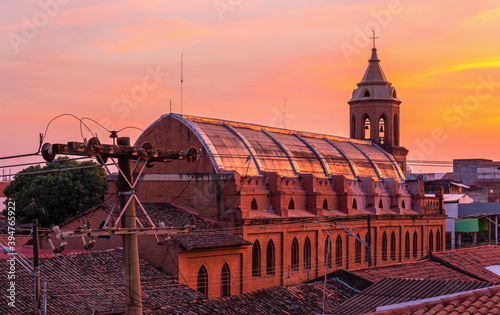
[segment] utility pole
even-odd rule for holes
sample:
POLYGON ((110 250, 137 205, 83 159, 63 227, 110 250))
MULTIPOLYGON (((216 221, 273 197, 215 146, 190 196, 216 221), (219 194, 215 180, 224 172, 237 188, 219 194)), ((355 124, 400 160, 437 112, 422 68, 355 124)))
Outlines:
POLYGON ((38 230, 38 221, 39 220, 35 219, 33 229, 33 270, 35 282, 35 288, 34 315, 40 315, 40 283, 39 260, 39 253, 38 230))
MULTIPOLYGON (((160 221, 160 227, 156 227, 142 206, 135 192, 136 185, 145 167, 153 167, 154 162, 167 162, 184 159, 189 163, 194 163, 199 155, 195 148, 191 148, 184 153, 180 151, 155 150, 150 142, 146 142, 140 147, 130 146, 130 138, 126 137, 117 138, 117 145, 102 145, 95 136, 84 143, 78 142, 68 142, 68 144, 55 144, 45 143, 42 147, 42 157, 49 162, 53 160, 57 154, 68 154, 92 157, 96 157, 98 162, 107 168, 106 163, 109 158, 118 158, 119 179, 118 184, 118 195, 121 211, 116 222, 113 226, 107 226, 115 207, 114 205, 102 229, 92 230, 89 224, 72 232, 60 232, 58 225, 53 228, 57 238, 62 244, 57 250, 61 251, 67 243, 64 241, 64 237, 76 237, 87 236, 92 241, 85 245, 89 248, 93 247, 94 236, 105 235, 122 235, 123 246, 125 294, 126 298, 126 315, 142 315, 142 302, 139 261, 138 242, 138 234, 162 234, 167 235, 187 231, 189 226, 182 228, 168 228, 160 221), (135 205, 136 200, 152 226, 153 227, 144 227, 139 221, 140 227, 136 226, 137 219, 135 205), (142 161, 143 165, 135 181, 133 175, 132 160, 142 161), (122 218, 122 228, 117 227, 118 222, 122 218)), ((115 139, 116 133, 112 133, 111 137, 115 139)))
MULTIPOLYGON (((137 234, 125 234, 122 236, 123 244, 124 270, 125 272, 125 290, 127 310, 127 314, 132 315, 142 315, 142 299, 140 281, 139 259, 138 246, 138 238, 137 234)), ((118 166, 121 170, 119 177, 119 191, 121 210, 125 209, 124 217, 122 223, 122 228, 136 228, 136 211, 134 202, 127 202, 131 194, 135 193, 132 189, 129 184, 133 182, 133 173, 131 159, 130 155, 120 155, 118 158, 118 166)), ((117 145, 130 146, 130 138, 126 137, 121 137, 117 139, 117 145)))
POLYGON ((372 252, 371 233, 371 219, 369 215, 367 217, 367 239, 366 241, 368 245, 367 247, 368 251, 368 267, 372 267, 372 252))

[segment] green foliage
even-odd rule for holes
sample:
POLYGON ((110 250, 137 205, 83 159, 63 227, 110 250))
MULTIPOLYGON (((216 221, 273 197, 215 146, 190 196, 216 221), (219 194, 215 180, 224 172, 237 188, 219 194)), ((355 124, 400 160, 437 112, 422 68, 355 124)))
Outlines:
MULTIPOLYGON (((34 219, 38 219, 41 226, 49 227, 54 224, 58 224, 89 208, 104 202, 104 194, 107 188, 106 175, 103 167, 92 167, 79 169, 22 175, 18 174, 12 182, 4 189, 4 193, 7 197, 6 204, 10 201, 14 201, 16 206, 16 223, 31 223, 34 219)), ((69 157, 60 157, 56 160, 48 163, 43 168, 38 165, 28 167, 19 173, 25 173, 97 165, 97 163, 90 161, 79 162, 73 160, 61 161, 69 157)))

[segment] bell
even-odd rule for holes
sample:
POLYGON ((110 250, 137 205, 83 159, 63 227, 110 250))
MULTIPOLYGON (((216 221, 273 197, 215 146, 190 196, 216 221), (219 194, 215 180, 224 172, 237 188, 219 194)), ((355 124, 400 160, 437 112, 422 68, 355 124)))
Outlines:
POLYGON ((369 128, 369 126, 367 125, 365 125, 365 129, 368 130, 369 128))
POLYGON ((380 132, 384 132, 384 128, 382 124, 380 127, 380 132))

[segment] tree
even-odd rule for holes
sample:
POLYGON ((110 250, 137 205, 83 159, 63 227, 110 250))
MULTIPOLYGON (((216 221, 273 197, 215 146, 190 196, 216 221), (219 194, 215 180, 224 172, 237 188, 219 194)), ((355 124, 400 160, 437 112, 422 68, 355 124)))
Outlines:
POLYGON ((17 223, 31 223, 34 219, 38 219, 41 226, 49 227, 60 223, 87 209, 103 202, 107 184, 105 170, 101 167, 94 167, 60 171, 54 171, 60 169, 80 167, 97 165, 97 163, 90 161, 81 162, 70 160, 66 157, 59 157, 58 159, 48 163, 43 168, 38 165, 29 167, 18 173, 13 181, 3 190, 7 199, 4 203, 15 202, 17 223), (22 175, 24 173, 38 172, 40 171, 49 171, 42 173, 22 175))

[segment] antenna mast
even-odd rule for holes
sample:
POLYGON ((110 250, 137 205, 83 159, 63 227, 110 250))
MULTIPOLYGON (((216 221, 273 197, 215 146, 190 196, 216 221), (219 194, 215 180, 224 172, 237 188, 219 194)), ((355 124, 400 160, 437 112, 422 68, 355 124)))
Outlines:
POLYGON ((286 96, 284 99, 284 103, 282 117, 282 124, 284 129, 288 128, 286 126, 286 96))
POLYGON ((180 112, 182 115, 183 103, 183 79, 184 81, 183 74, 183 53, 181 53, 181 76, 180 80, 181 86, 180 105, 180 112))

